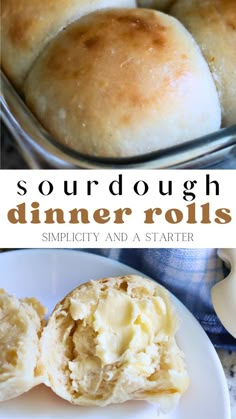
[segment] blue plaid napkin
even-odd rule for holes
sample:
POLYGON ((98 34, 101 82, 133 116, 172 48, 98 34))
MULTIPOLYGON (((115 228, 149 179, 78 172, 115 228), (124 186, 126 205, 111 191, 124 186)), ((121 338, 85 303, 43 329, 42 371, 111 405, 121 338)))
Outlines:
POLYGON ((215 283, 227 276, 228 271, 222 261, 218 258, 216 249, 93 249, 88 251, 114 259, 124 263, 142 272, 148 276, 154 279, 164 286, 176 296, 190 310, 200 323, 217 349, 222 348, 232 350, 236 350, 236 341, 224 328, 216 315, 211 302, 210 290, 215 283))

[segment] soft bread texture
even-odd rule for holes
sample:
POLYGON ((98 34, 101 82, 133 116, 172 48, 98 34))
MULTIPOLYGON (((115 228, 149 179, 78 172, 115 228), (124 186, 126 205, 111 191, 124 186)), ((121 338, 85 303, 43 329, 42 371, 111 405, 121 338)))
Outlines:
POLYGON ((144 9, 111 9, 92 13, 80 19, 68 27, 53 40, 34 65, 25 83, 25 94, 26 102, 42 123, 58 141, 70 148, 88 155, 103 157, 123 157, 140 155, 194 139, 218 129, 221 121, 220 106, 215 86, 208 67, 191 35, 187 31, 177 20, 160 12, 144 9))
POLYGON ((95 405, 102 406, 112 403, 121 403, 131 399, 140 399, 159 404, 163 411, 167 411, 173 408, 187 388, 189 380, 185 367, 182 354, 178 348, 175 339, 175 335, 177 328, 177 319, 173 307, 165 290, 154 282, 150 280, 136 276, 126 276, 114 278, 108 278, 83 284, 66 296, 55 308, 42 335, 41 343, 42 361, 46 382, 58 395, 72 403, 82 405, 95 405))
POLYGON ((223 125, 226 126, 236 124, 236 0, 180 0, 171 8, 170 13, 177 17, 187 28, 193 34, 201 49, 204 56, 208 63, 218 90, 222 107, 223 119, 223 125))
POLYGON ((39 341, 42 329, 43 322, 42 321, 45 313, 45 309, 35 298, 17 299, 15 296, 9 295, 0 289, 0 401, 11 399, 20 395, 29 390, 42 381, 41 371, 37 367, 40 355, 39 348, 39 341))
POLYGON ((173 4, 175 0, 137 0, 137 2, 138 6, 146 8, 153 8, 157 10, 164 11, 168 10, 168 6, 169 7, 173 4))
POLYGON ((2 46, 1 60, 2 66, 6 74, 16 86, 17 88, 21 88, 26 75, 36 58, 50 40, 61 30, 71 22, 92 11, 106 7, 131 7, 135 5, 135 0, 2 0, 0 9, 1 13, 1 48, 2 46))

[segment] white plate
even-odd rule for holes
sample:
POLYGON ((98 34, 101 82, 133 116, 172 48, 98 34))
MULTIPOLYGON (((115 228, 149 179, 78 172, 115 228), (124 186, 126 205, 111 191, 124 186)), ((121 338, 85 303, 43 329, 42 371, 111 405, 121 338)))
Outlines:
MULTIPOLYGON (((0 286, 6 289, 10 293, 14 293, 19 297, 34 296, 47 306, 50 312, 58 301, 76 286, 90 279, 98 279, 104 277, 138 273, 134 269, 115 261, 99 256, 78 251, 64 250, 22 250, 0 254, 0 286)), ((210 341, 201 327, 191 314, 173 295, 172 298, 182 321, 178 336, 178 342, 186 355, 187 368, 189 373, 191 382, 190 387, 182 399, 177 409, 169 415, 162 415, 158 418, 173 419, 230 419, 229 397, 225 377, 218 357, 210 341)), ((59 398, 50 389, 40 385, 17 399, 1 403, 0 414, 0 419, 28 419, 58 419, 62 418, 93 419, 152 419, 157 418, 157 412, 154 406, 144 402, 133 402, 101 408, 84 408, 73 406, 59 398)))

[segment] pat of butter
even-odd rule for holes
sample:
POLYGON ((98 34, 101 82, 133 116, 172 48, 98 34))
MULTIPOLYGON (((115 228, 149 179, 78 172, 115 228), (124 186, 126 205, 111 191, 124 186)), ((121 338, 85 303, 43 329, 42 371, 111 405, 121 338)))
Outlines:
POLYGON ((107 295, 99 301, 97 308, 94 314, 94 329, 97 334, 96 354, 101 360, 103 365, 118 362, 123 356, 129 362, 131 353, 137 353, 144 350, 158 339, 158 333, 165 334, 168 327, 168 319, 165 315, 167 311, 164 301, 159 297, 151 297, 139 299, 131 298, 129 295, 120 293, 118 290, 109 290, 107 295))
POLYGON ((158 295, 139 295, 135 297, 116 289, 108 289, 99 295, 96 289, 92 288, 82 295, 79 302, 71 297, 70 304, 70 313, 74 321, 79 321, 73 339, 75 359, 69 364, 74 391, 78 391, 78 382, 80 382, 80 391, 96 390, 100 384, 103 370, 105 374, 110 374, 112 381, 116 376, 116 363, 123 363, 125 374, 139 384, 141 377, 152 375, 160 361, 160 355, 157 348, 158 342, 166 338, 171 327, 166 301, 158 295))

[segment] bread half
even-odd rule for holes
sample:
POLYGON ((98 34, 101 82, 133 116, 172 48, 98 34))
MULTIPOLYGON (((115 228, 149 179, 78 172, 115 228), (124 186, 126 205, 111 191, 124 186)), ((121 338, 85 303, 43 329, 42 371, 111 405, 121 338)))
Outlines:
POLYGON ((40 356, 39 344, 43 323, 43 318, 46 311, 44 307, 34 298, 18 299, 15 296, 7 294, 4 290, 0 290, 0 401, 2 401, 14 398, 29 390, 36 385, 43 381, 40 369, 37 367, 40 356))
POLYGON ((103 406, 113 403, 120 403, 130 400, 145 400, 158 404, 163 411, 167 411, 174 407, 188 387, 188 377, 185 367, 183 356, 176 343, 175 336, 178 326, 178 320, 172 304, 166 291, 153 281, 137 276, 125 276, 114 278, 106 278, 101 280, 88 282, 78 287, 57 304, 43 333, 41 341, 42 363, 47 385, 51 387, 55 393, 72 403, 87 406, 103 406))

